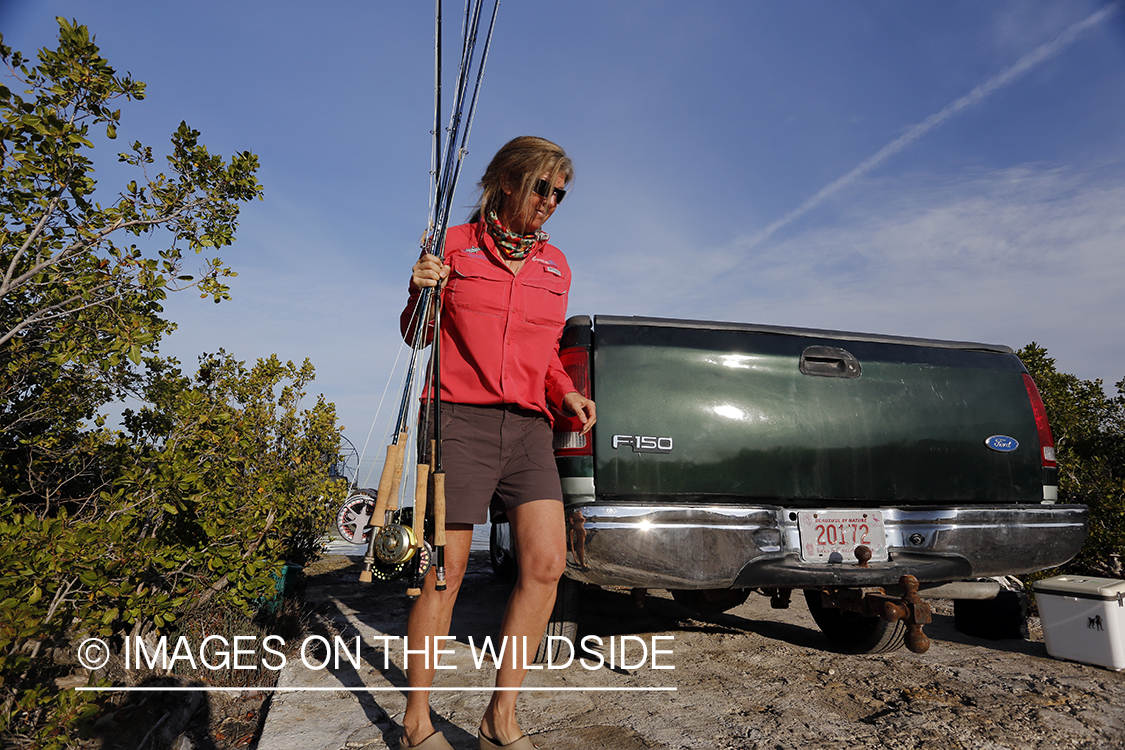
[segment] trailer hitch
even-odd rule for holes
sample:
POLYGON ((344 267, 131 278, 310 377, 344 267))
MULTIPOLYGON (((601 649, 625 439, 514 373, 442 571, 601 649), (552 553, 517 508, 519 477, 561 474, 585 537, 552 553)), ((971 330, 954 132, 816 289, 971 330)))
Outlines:
POLYGON ((924 654, 930 646, 930 641, 921 628, 932 621, 931 608, 918 596, 919 582, 913 575, 902 575, 898 582, 904 594, 900 597, 887 595, 882 588, 876 590, 844 589, 831 589, 823 592, 824 601, 828 606, 858 613, 864 616, 880 618, 888 622, 903 621, 906 625, 905 645, 913 653, 924 654))

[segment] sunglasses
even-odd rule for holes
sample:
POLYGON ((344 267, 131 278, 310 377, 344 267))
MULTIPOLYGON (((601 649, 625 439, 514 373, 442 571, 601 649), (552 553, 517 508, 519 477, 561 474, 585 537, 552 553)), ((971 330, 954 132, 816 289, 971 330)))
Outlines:
MULTIPOLYGON (((552 195, 552 188, 546 179, 539 178, 533 187, 533 192, 543 198, 548 198, 552 195)), ((553 190, 556 200, 556 205, 562 203, 567 191, 564 189, 555 187, 553 190)))

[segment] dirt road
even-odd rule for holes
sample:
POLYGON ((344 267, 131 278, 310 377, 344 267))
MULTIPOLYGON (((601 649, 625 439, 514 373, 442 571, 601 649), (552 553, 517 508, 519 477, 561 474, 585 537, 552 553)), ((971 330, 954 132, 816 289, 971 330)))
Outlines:
MULTIPOLYGON (((531 672, 521 702, 521 722, 536 743, 549 750, 577 748, 775 749, 804 748, 1125 748, 1125 673, 1050 659, 1034 622, 1030 640, 985 641, 955 631, 951 609, 938 606, 927 632, 934 644, 926 655, 902 651, 882 656, 856 656, 835 652, 816 627, 799 597, 788 610, 772 610, 768 599, 757 595, 728 613, 700 619, 659 591, 649 595, 639 611, 628 592, 585 590, 579 635, 600 637, 602 665, 592 655, 563 669, 531 672), (611 645, 617 655, 624 637, 625 667, 609 666, 611 645), (661 649, 654 664, 675 669, 653 669, 653 655, 643 660, 641 643, 661 649)), ((404 705, 401 644, 391 637, 403 636, 408 603, 399 584, 364 590, 355 585, 355 566, 313 576, 309 591, 325 618, 343 635, 360 635, 364 645, 364 667, 288 674, 285 683, 380 687, 383 692, 340 692, 330 700, 321 693, 287 693, 276 696, 259 747, 264 750, 287 747, 360 748, 398 747, 398 725, 404 705), (332 739, 316 740, 295 733, 302 722, 344 727, 332 739)), ((485 554, 475 553, 452 628, 451 652, 435 686, 446 688, 473 688, 491 685, 492 666, 476 662, 483 639, 495 635, 508 587, 493 576, 485 554)), ((488 692, 452 690, 435 694, 432 705, 440 728, 457 749, 476 748, 475 732, 488 692)))

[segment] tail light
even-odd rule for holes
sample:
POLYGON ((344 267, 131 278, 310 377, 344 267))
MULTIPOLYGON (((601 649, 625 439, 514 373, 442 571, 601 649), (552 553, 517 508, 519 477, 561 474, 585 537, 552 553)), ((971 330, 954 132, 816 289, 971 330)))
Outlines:
POLYGON ((1044 404, 1036 385, 1030 375, 1023 374, 1025 385, 1035 418, 1041 451, 1042 467, 1052 469, 1057 468, 1053 438, 1048 421, 1044 404))
MULTIPOLYGON (((582 434, 582 422, 575 416, 556 413, 554 421, 554 448, 557 456, 593 456, 592 437, 590 433, 582 434)), ((576 347, 561 350, 560 359, 566 372, 571 379, 577 391, 586 398, 590 398, 589 359, 589 350, 584 347, 576 347)))

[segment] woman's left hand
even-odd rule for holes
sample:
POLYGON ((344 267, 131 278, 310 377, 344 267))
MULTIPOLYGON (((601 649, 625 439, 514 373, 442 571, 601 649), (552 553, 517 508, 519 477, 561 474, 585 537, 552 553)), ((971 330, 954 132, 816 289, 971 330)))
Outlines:
POLYGON ((596 409, 594 401, 583 396, 576 391, 572 391, 563 397, 563 405, 577 416, 583 425, 581 434, 587 434, 596 422, 596 409))

